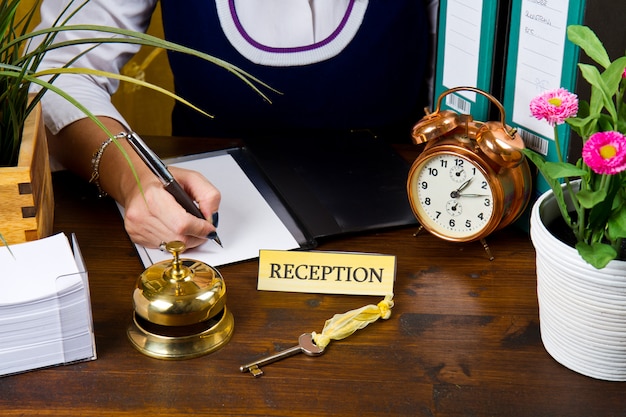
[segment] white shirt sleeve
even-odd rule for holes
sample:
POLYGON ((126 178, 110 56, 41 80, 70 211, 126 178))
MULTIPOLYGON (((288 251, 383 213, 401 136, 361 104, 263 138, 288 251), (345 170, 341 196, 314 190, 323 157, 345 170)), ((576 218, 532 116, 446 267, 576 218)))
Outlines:
MULTIPOLYGON (((91 0, 65 24, 89 24, 110 26, 144 32, 147 28, 157 0, 91 0)), ((85 75, 64 74, 55 79, 53 84, 66 92, 96 115, 114 118, 128 127, 127 123, 111 102, 111 96, 116 90, 120 82, 110 78, 85 75)), ((119 73, 124 64, 139 50, 139 46, 121 43, 105 43, 97 46, 72 64, 72 67, 86 67, 114 73, 119 73)), ((42 105, 44 116, 44 122, 54 135, 64 127, 73 122, 86 117, 84 113, 62 97, 51 91, 47 91, 42 98, 42 105)), ((38 69, 57 68, 62 67, 82 51, 94 45, 86 44, 52 49, 46 53, 38 69)), ((41 22, 37 28, 52 27, 68 3, 73 0, 44 0, 41 9, 41 22)), ((69 31, 58 33, 54 42, 59 42, 84 37, 109 37, 117 35, 102 33, 69 31)), ((70 9, 75 10, 83 1, 74 1, 70 9)), ((40 86, 33 85, 32 89, 37 90, 40 86)), ((68 10, 64 16, 70 15, 68 10)))

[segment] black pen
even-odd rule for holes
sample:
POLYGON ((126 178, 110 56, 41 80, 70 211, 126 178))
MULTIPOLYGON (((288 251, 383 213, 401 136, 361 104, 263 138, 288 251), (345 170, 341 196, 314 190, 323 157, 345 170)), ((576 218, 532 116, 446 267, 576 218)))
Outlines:
MULTIPOLYGON (((164 187, 187 212, 201 219, 205 219, 202 213, 189 195, 184 190, 169 171, 166 166, 159 158, 143 141, 135 132, 119 134, 125 136, 129 143, 145 163, 158 178, 162 183, 164 187)), ((223 246, 216 232, 212 232, 207 237, 223 247, 223 246)), ((213 224, 217 227, 217 212, 212 215, 213 224)))

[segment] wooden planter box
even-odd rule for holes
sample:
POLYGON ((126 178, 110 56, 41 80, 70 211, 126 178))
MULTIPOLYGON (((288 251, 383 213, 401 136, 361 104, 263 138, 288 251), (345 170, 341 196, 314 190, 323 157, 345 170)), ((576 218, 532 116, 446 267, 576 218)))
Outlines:
POLYGON ((17 167, 0 167, 0 232, 9 244, 20 243, 46 237, 52 233, 54 210, 54 201, 46 135, 41 114, 41 110, 39 105, 29 116, 25 123, 17 167))

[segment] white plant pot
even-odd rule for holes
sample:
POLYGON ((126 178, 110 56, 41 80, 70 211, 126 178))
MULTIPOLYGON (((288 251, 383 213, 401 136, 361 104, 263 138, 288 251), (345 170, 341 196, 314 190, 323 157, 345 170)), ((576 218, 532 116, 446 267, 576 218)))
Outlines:
POLYGON ((561 215, 552 191, 548 191, 537 200, 532 209, 530 224, 530 236, 536 251, 536 267, 541 337, 546 350, 555 360, 571 370, 594 378, 615 381, 626 381, 626 261, 611 261, 605 268, 598 270, 584 261, 575 249, 560 241, 549 232, 545 225, 561 215))

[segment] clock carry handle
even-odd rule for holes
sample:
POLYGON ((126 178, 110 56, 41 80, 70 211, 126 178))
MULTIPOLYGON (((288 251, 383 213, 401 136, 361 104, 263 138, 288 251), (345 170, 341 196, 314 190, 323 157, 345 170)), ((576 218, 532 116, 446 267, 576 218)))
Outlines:
POLYGON ((414 143, 420 144, 444 135, 461 126, 466 126, 473 120, 471 115, 461 115, 449 110, 439 110, 443 99, 446 95, 462 90, 475 92, 484 96, 488 99, 499 109, 501 118, 499 122, 488 121, 484 123, 478 122, 473 124, 479 127, 475 139, 481 151, 490 159, 499 165, 508 168, 514 167, 522 163, 524 157, 521 151, 525 146, 521 136, 517 133, 517 129, 507 126, 505 121, 506 117, 504 108, 500 102, 489 93, 474 87, 464 86, 466 87, 456 87, 443 92, 438 98, 435 111, 427 115, 414 126, 412 136, 414 143))

